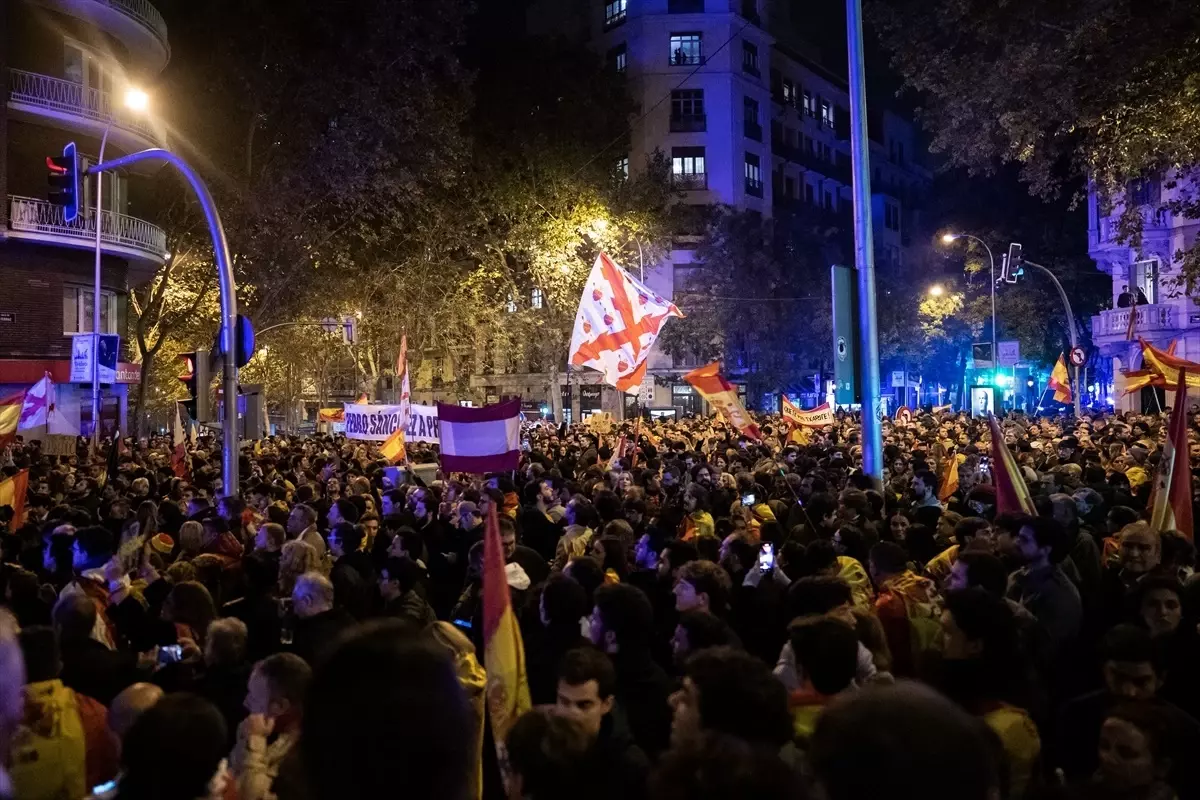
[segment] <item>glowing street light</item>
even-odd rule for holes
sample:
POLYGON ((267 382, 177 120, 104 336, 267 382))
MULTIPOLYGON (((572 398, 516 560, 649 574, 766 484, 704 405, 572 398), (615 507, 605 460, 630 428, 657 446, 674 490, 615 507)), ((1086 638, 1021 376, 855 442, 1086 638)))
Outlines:
POLYGON ((951 233, 946 233, 941 237, 942 243, 949 244, 955 241, 958 237, 958 235, 951 233))
POLYGON ((124 96, 124 106, 132 111, 143 112, 147 110, 149 103, 149 95, 144 91, 135 87, 130 87, 126 89, 124 96))
POLYGON ((935 284, 928 289, 928 294, 933 297, 941 297, 945 291, 943 286, 939 284, 935 284))

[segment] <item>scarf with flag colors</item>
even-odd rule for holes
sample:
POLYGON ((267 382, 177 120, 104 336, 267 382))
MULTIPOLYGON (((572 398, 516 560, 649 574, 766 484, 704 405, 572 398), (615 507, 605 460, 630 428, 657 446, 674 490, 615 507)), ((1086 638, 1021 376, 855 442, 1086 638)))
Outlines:
POLYGON ((405 428, 402 426, 398 426, 391 436, 380 446, 380 452, 390 463, 394 464, 406 462, 407 458, 405 442, 405 428))
POLYGON ((631 393, 639 390, 645 376, 647 358, 663 324, 670 317, 684 317, 678 308, 617 266, 607 254, 600 253, 587 280, 579 304, 569 352, 569 364, 579 366, 585 366, 603 373, 605 382, 623 392, 631 393))
POLYGON ((512 605, 505 567, 505 557, 500 535, 496 505, 491 503, 486 523, 482 583, 484 664, 487 676, 486 693, 489 719, 501 764, 505 763, 503 743, 514 722, 532 706, 527 679, 526 664, 522 637, 512 605))
POLYGON ((15 441, 24 400, 24 392, 19 392, 0 399, 0 448, 15 441))
POLYGON ((0 482, 0 507, 9 506, 13 509, 13 518, 9 525, 9 530, 14 531, 24 523, 25 507, 27 497, 29 472, 27 468, 0 482))
POLYGON ((1031 496, 1016 462, 1005 442, 996 417, 989 413, 989 424, 991 436, 991 468, 996 495, 996 515, 1007 513, 1021 513, 1033 516, 1037 515, 1031 496))
POLYGON ((723 416, 743 434, 757 440, 761 439, 760 431, 747 412, 738 397, 736 388, 721 376, 719 370, 719 362, 714 362, 696 369, 683 376, 685 381, 694 387, 701 395, 719 414, 723 416))
POLYGON ((1160 532, 1175 530, 1191 542, 1194 536, 1192 510, 1192 484, 1189 453, 1187 401, 1187 369, 1181 367, 1176 385, 1176 392, 1169 422, 1167 437, 1155 479, 1151 504, 1151 527, 1160 532))
POLYGON ((480 473, 515 470, 519 466, 520 448, 520 399, 515 399, 499 404, 475 408, 442 403, 438 403, 439 439, 442 469, 446 472, 454 471, 480 473))
POLYGON ((1066 404, 1071 402, 1073 398, 1068 371, 1064 356, 1061 353, 1052 371, 1048 384, 1054 391, 1054 401, 1066 404))

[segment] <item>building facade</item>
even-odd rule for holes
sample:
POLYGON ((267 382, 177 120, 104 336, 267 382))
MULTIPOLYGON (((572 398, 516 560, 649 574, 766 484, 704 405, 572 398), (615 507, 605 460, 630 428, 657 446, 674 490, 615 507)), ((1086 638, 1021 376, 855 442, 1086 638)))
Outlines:
POLYGON ((1130 184, 1121 197, 1106 200, 1093 189, 1089 194, 1089 251, 1099 269, 1112 277, 1113 295, 1112 307, 1091 318, 1092 338, 1101 358, 1112 359, 1113 399, 1118 410, 1158 410, 1151 389, 1126 396, 1121 370, 1141 368, 1139 337, 1165 350, 1174 340, 1178 357, 1200 362, 1200 307, 1180 283, 1180 272, 1174 256, 1195 245, 1200 229, 1200 221, 1171 213, 1169 203, 1194 195, 1196 182, 1184 174, 1136 181, 1130 184), (1120 220, 1128 208, 1141 217, 1143 232, 1140 249, 1120 240, 1120 220))
MULTIPOLYGON (((636 169, 657 151, 670 159, 673 183, 686 204, 720 204, 770 217, 778 205, 805 203, 841 217, 849 226, 852 203, 847 83, 806 55, 802 29, 793 22, 789 4, 780 0, 540 0, 527 14, 531 34, 564 37, 603 56, 610 68, 624 74, 639 114, 632 127, 629 152, 614 155, 616 169, 636 169)), ((877 264, 900 264, 915 207, 931 181, 931 173, 917 162, 918 138, 912 123, 886 110, 873 110, 869 122, 877 264)), ((480 402, 519 395, 532 407, 542 404, 575 420, 599 410, 622 416, 635 400, 599 383, 599 374, 586 370, 472 375, 470 383, 480 402)), ((699 363, 654 351, 640 402, 654 413, 700 413, 704 405, 680 377, 699 363)), ((662 296, 673 297, 693 267, 694 244, 682 238, 662 263, 645 264, 646 283, 662 296)))
MULTIPOLYGON (((47 156, 59 155, 67 142, 75 142, 84 168, 98 158, 101 139, 108 130, 105 160, 164 143, 153 117, 125 108, 122 100, 131 87, 147 86, 165 66, 170 55, 166 24, 149 0, 1 0, 3 40, 0 63, 6 78, 6 98, 0 122, 0 283, 0 396, 27 388, 49 371, 59 388, 59 405, 80 401, 84 431, 91 429, 90 384, 70 384, 71 335, 93 330, 94 243, 97 221, 101 224, 101 333, 125 333, 128 289, 150 280, 168 256, 165 232, 138 215, 148 174, 134 171, 105 175, 100 214, 96 210, 96 179, 82 180, 79 217, 68 223, 62 208, 47 202, 47 156)), ((127 385, 139 382, 139 366, 122 357, 115 385, 102 388, 101 429, 127 428, 127 385)))

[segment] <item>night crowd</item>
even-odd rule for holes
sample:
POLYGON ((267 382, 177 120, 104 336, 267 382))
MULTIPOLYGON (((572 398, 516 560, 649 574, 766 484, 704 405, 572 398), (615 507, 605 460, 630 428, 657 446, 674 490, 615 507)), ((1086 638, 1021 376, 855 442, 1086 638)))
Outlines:
MULTIPOLYGON (((885 421, 885 479, 882 493, 862 474, 858 423, 849 415, 827 428, 790 434, 777 417, 760 417, 761 442, 709 418, 622 424, 602 437, 586 427, 528 423, 521 465, 515 472, 477 477, 392 469, 372 445, 335 436, 277 437, 245 445, 239 487, 221 486, 219 445, 204 436, 187 452, 185 477, 176 476, 167 440, 132 443, 114 458, 44 456, 37 442, 18 441, 4 453, 2 476, 30 470, 22 524, 1 507, 4 609, 0 609, 0 798, 240 799, 591 800, 1100 798, 1150 800, 1200 797, 1200 592, 1191 537, 1149 526, 1147 505, 1165 434, 1165 417, 1131 415, 1003 420, 1003 432, 1034 500, 1036 515, 997 512, 987 422, 962 415, 922 413, 906 425, 885 421), (514 723, 498 749, 488 722, 481 579, 485 520, 494 508, 506 559, 505 576, 523 639, 532 709, 514 723)), ((431 445, 409 445, 413 462, 437 461, 431 445)))

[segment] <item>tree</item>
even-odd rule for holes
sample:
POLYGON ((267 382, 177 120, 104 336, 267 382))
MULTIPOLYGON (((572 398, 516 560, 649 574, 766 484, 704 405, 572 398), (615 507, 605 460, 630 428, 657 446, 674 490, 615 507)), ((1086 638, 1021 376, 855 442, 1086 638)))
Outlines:
MULTIPOLYGON (((1080 196, 1082 178, 1090 179, 1108 201, 1119 205, 1129 182, 1159 173, 1187 179, 1200 161, 1200 40, 1194 35, 1200 24, 1200 5, 1172 0, 1075 0, 1050 4, 1039 0, 873 0, 869 14, 894 57, 892 63, 922 100, 921 116, 932 133, 932 150, 942 154, 948 167, 964 167, 976 174, 993 172, 1000 164, 1015 163, 1031 191, 1045 197, 1080 196)), ((1126 204, 1122 234, 1138 247, 1141 218, 1132 204, 1126 204)), ((1200 261, 1191 248, 1179 257, 1189 289, 1200 275, 1200 261)), ((1200 217, 1194 197, 1178 200, 1175 210, 1193 218, 1200 217)))
POLYGON ((722 359, 726 374, 745 381, 751 398, 774 392, 809 392, 829 367, 832 357, 831 301, 829 264, 841 261, 849 250, 845 219, 799 203, 793 207, 781 207, 769 221, 754 212, 717 208, 694 255, 695 265, 682 286, 676 286, 676 303, 687 316, 665 327, 659 345, 676 357, 705 361, 722 359))

